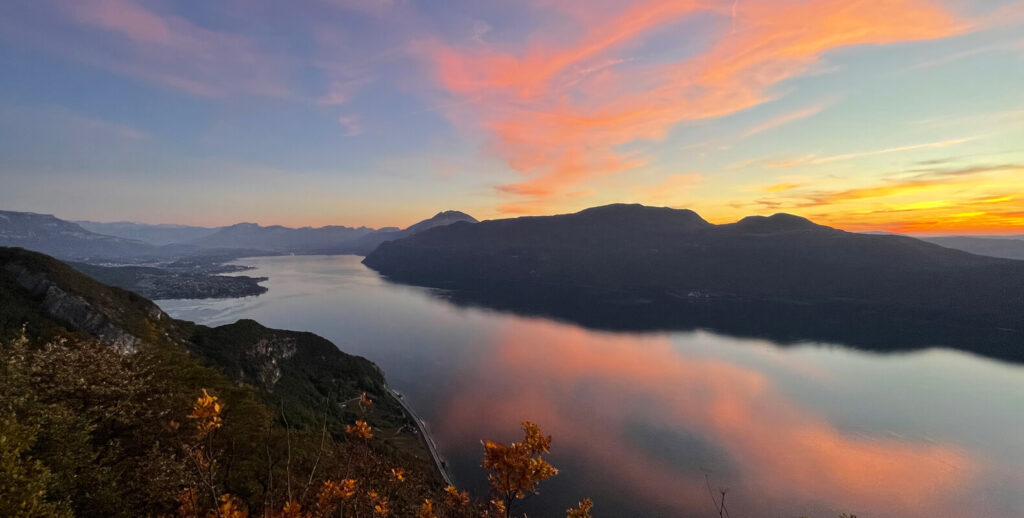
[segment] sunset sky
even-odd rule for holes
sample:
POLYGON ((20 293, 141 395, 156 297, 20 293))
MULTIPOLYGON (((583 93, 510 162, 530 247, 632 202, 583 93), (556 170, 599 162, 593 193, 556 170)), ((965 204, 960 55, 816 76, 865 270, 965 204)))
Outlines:
POLYGON ((404 226, 445 209, 461 209, 481 219, 567 212, 617 201, 692 208, 714 223, 729 222, 751 214, 789 212, 844 229, 945 233, 1024 233, 1024 2, 1017 0, 557 0, 479 1, 344 0, 171 2, 162 0, 36 1, 0 2, 0 209, 52 213, 63 218, 219 225, 251 220, 263 224, 404 226))

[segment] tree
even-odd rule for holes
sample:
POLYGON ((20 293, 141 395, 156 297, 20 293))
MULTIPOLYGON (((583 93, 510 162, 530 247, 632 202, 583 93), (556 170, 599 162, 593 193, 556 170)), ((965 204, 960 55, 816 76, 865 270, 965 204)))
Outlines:
POLYGON ((537 425, 527 421, 522 423, 525 438, 520 442, 514 442, 508 445, 491 441, 484 441, 485 452, 483 466, 490 471, 489 482, 500 503, 499 509, 503 510, 506 518, 511 517, 512 505, 516 500, 525 498, 528 493, 537 493, 537 484, 556 475, 559 471, 542 458, 542 454, 550 452, 551 436, 543 436, 537 425))
POLYGON ((36 518, 70 518, 72 515, 65 502, 53 502, 46 500, 52 481, 52 474, 41 462, 30 457, 27 453, 35 439, 36 430, 32 427, 20 425, 6 408, 0 414, 0 516, 16 516, 36 518))

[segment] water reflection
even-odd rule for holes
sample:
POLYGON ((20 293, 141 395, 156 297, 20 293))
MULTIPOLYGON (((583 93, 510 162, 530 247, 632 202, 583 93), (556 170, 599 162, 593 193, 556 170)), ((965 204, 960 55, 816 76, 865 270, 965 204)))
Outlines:
POLYGON ((479 291, 456 290, 430 292, 435 296, 458 306, 487 308, 524 315, 534 315, 584 326, 591 329, 632 332, 709 330, 741 338, 767 338, 781 345, 811 341, 834 343, 871 351, 890 352, 913 350, 938 346, 951 347, 1000 360, 1024 363, 1024 333, 1018 329, 994 328, 986 324, 973 325, 927 314, 861 305, 846 301, 825 302, 816 304, 735 299, 690 299, 654 294, 642 299, 611 300, 603 293, 585 294, 551 288, 541 289, 520 285, 495 285, 479 291))
MULTIPOLYGON (((770 332, 755 340, 716 332, 605 332, 542 318, 521 316, 523 311, 494 311, 494 305, 452 304, 434 291, 386 283, 352 257, 277 257, 245 261, 258 267, 250 275, 270 276, 269 292, 258 298, 214 301, 161 301, 174 316, 217 324, 251 317, 271 327, 306 330, 325 336, 346 351, 368 357, 382 366, 389 380, 431 424, 441 449, 453 466, 456 478, 470 489, 483 490, 479 439, 514 440, 520 419, 534 420, 555 437, 551 462, 563 470, 524 509, 532 516, 557 516, 583 496, 594 497, 600 516, 714 516, 704 476, 714 488, 729 487, 728 502, 733 516, 833 517, 844 511, 877 518, 988 516, 998 518, 1024 515, 1024 368, 947 350, 891 353, 908 347, 898 334, 875 348, 889 354, 866 353, 840 346, 780 339, 770 332)), ((620 329, 629 311, 588 316, 600 327, 620 329)))
POLYGON ((718 359, 682 354, 667 338, 595 333, 537 320, 511 320, 500 329, 492 353, 458 369, 466 384, 480 389, 454 394, 438 415, 435 427, 444 443, 473 442, 480 436, 501 436, 514 429, 520 416, 529 416, 557 438, 556 444, 604 475, 599 491, 617 487, 666 512, 690 513, 709 500, 704 474, 731 488, 730 501, 737 515, 764 514, 766 502, 775 502, 776 510, 792 511, 796 502, 829 509, 847 502, 865 515, 956 516, 954 499, 972 482, 978 467, 965 451, 953 445, 857 436, 841 432, 820 417, 786 398, 763 373, 718 359), (661 454, 684 434, 710 451, 701 465, 679 465, 661 454), (675 431, 660 437, 635 433, 638 427, 675 431))

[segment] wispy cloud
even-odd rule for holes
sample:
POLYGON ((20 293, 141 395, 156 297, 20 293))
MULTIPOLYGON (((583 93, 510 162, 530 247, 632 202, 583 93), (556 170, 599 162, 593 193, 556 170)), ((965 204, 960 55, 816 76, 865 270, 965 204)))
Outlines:
MULTIPOLYGON (((749 138, 801 120, 813 117, 834 104, 835 100, 828 100, 792 110, 771 117, 749 127, 736 135, 714 138, 687 145, 687 149, 706 149, 729 150, 742 141, 749 138)), ((754 159, 745 159, 725 166, 725 169, 738 169, 757 164, 763 165, 764 160, 754 159)))
POLYGON ((885 179, 854 188, 820 189, 811 185, 781 184, 761 189, 774 195, 770 198, 735 204, 735 208, 768 207, 774 210, 795 211, 819 221, 852 230, 883 230, 896 232, 927 231, 999 232, 1024 225, 1019 203, 1024 197, 1024 164, 1005 163, 1000 164, 947 167, 919 168, 892 174, 885 179))
POLYGON ((0 105, 0 114, 7 122, 21 125, 32 124, 37 125, 51 135, 62 134, 70 138, 89 140, 99 138, 119 140, 126 142, 136 142, 150 139, 150 134, 130 124, 103 119, 77 112, 63 107, 53 106, 32 107, 32 108, 7 105, 0 105))
POLYGON ((942 148, 956 145, 980 139, 981 136, 970 137, 902 146, 859 152, 835 155, 816 158, 809 162, 816 165, 865 157, 910 151, 929 148, 942 148))
POLYGON ((344 104, 352 100, 358 90, 364 87, 372 82, 372 78, 368 76, 334 81, 329 84, 326 93, 316 100, 317 104, 325 106, 339 105, 344 104))
POLYGON ((396 7, 396 0, 321 0, 323 3, 346 9, 357 12, 378 16, 385 16, 396 7))
POLYGON ((984 54, 1007 52, 1008 53, 1018 53, 1024 50, 1024 39, 1014 41, 994 43, 952 53, 944 56, 920 63, 906 69, 907 72, 944 65, 964 59, 973 57, 984 54))
POLYGON ((139 141, 148 138, 146 133, 132 126, 128 125, 90 118, 74 116, 70 121, 88 131, 98 131, 107 133, 121 138, 127 140, 139 141))
POLYGON ((808 118, 818 114, 827 107, 830 103, 819 103, 775 116, 749 128, 740 134, 739 138, 744 139, 791 123, 799 120, 808 118))
POLYGON ((794 196, 805 200, 798 205, 806 207, 835 205, 840 203, 890 197, 929 190, 950 185, 976 181, 975 177, 988 173, 1011 173, 1024 172, 1024 165, 1014 164, 1001 164, 997 165, 974 166, 959 168, 946 168, 916 169, 896 175, 878 184, 866 187, 828 191, 811 191, 794 196))
POLYGON ((795 205, 799 207, 813 207, 834 205, 852 201, 861 201, 870 199, 891 197, 911 193, 916 193, 921 191, 948 184, 949 180, 912 180, 899 182, 887 182, 877 186, 829 191, 817 191, 795 196, 805 200, 795 205))
POLYGON ((973 136, 962 138, 952 139, 878 149, 824 156, 819 156, 812 154, 778 160, 763 160, 764 165, 771 168, 785 168, 809 165, 817 165, 850 160, 866 157, 890 154, 932 148, 944 148, 981 139, 986 136, 973 136))
POLYGON ((474 20, 472 27, 472 33, 469 40, 485 46, 484 36, 493 30, 493 27, 484 21, 480 20, 474 20))
POLYGON ((783 183, 779 184, 775 184, 764 187, 763 191, 775 193, 789 191, 799 188, 802 185, 794 183, 783 183))
POLYGON ((922 168, 910 170, 912 174, 911 178, 923 180, 935 179, 952 178, 960 177, 992 172, 1003 172, 1024 171, 1024 165, 1012 163, 985 165, 947 168, 933 167, 922 168))
POLYGON ((344 135, 347 137, 357 136, 363 134, 364 130, 361 120, 357 116, 349 115, 342 115, 338 120, 344 130, 344 135))
MULTIPOLYGON (((499 51, 434 43, 429 52, 440 86, 455 96, 481 100, 450 114, 454 120, 484 128, 493 138, 490 148, 526 177, 522 181, 502 187, 503 192, 549 198, 562 195, 591 177, 629 170, 645 163, 643 156, 623 156, 618 148, 624 144, 665 138, 670 128, 683 121, 721 117, 771 100, 768 90, 782 81, 812 70, 826 52, 839 47, 939 38, 959 33, 965 24, 931 2, 923 0, 898 0, 886 2, 826 0, 821 2, 745 3, 734 12, 731 3, 663 0, 651 0, 614 12, 575 6, 575 17, 589 21, 579 38, 567 45, 563 36, 541 32, 529 36, 530 46, 499 51), (644 39, 656 29, 687 19, 698 13, 734 18, 737 30, 716 34, 706 51, 677 62, 602 68, 581 80, 578 73, 623 58, 626 47, 644 39)), ((818 113, 821 107, 810 107, 751 128, 751 135, 818 113)))
POLYGON ((201 27, 181 16, 157 12, 131 0, 84 0, 51 4, 46 1, 24 7, 28 12, 15 23, 0 20, 0 34, 9 39, 37 46, 62 56, 123 75, 204 97, 224 96, 234 92, 270 96, 286 96, 289 90, 283 75, 284 63, 279 57, 261 50, 255 41, 245 37, 201 27), (58 17, 59 30, 53 30, 54 17, 58 17))
MULTIPOLYGON (((984 113, 971 113, 963 115, 956 115, 935 117, 914 121, 911 124, 922 126, 941 127, 960 126, 966 124, 986 124, 993 125, 997 124, 1004 125, 1008 123, 1020 123, 1024 122, 1024 109, 1011 109, 984 113)), ((1011 101, 1008 105, 1017 105, 1024 104, 1024 98, 1022 98, 1016 103, 1011 101)))

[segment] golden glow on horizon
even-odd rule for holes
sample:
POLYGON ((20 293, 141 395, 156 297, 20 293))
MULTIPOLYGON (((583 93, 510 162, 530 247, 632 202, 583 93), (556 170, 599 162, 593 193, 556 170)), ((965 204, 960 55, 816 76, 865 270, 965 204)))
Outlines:
POLYGON ((804 187, 779 193, 777 199, 761 201, 773 203, 772 210, 778 212, 792 211, 804 215, 817 222, 852 231, 874 230, 913 233, 948 233, 983 234, 1020 233, 1024 225, 1024 166, 1010 165, 939 170, 921 173, 908 178, 896 179, 860 188, 833 190, 814 190, 804 187))

